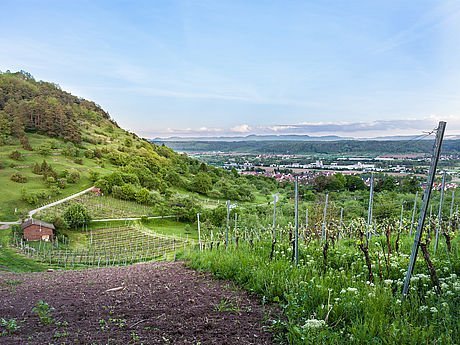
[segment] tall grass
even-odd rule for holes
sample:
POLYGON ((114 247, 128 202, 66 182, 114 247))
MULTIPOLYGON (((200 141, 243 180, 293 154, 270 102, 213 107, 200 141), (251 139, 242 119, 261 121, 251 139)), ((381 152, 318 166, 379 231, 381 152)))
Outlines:
MULTIPOLYGON (((415 274, 412 279, 410 295, 404 300, 401 290, 409 256, 405 254, 391 254, 388 265, 381 260, 379 265, 376 259, 379 254, 379 238, 371 246, 376 279, 373 284, 369 282, 365 263, 353 240, 344 240, 329 250, 327 264, 324 264, 321 246, 316 241, 301 247, 301 264, 295 268, 291 262, 291 249, 287 246, 280 246, 273 261, 269 261, 270 243, 260 243, 252 247, 243 243, 238 249, 232 248, 200 252, 196 251, 186 254, 187 262, 192 268, 211 272, 218 278, 233 280, 245 289, 258 295, 264 303, 279 303, 282 313, 278 320, 273 320, 271 326, 278 340, 284 343, 295 344, 454 344, 460 343, 459 308, 460 296, 458 239, 451 255, 444 253, 434 258, 442 286, 442 295, 436 295, 426 270, 423 260, 420 256, 415 274)), ((409 248, 409 238, 404 246, 409 248)))

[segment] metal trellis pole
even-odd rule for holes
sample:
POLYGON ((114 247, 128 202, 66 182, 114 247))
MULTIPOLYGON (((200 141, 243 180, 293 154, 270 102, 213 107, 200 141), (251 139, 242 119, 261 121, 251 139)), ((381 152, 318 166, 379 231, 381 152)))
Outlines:
POLYGON ((322 230, 322 238, 321 236, 322 241, 325 241, 326 239, 326 218, 327 214, 328 198, 328 194, 326 194, 325 203, 323 211, 323 215, 322 230))
POLYGON ((229 231, 230 213, 230 200, 227 200, 226 204, 227 208, 227 212, 226 227, 225 242, 225 246, 227 250, 228 247, 228 243, 229 231))
POLYGON ((444 170, 443 174, 441 186, 441 191, 439 207, 438 212, 438 220, 436 229, 436 233, 434 249, 434 254, 436 253, 439 241, 439 233, 441 232, 442 220, 442 208, 444 200, 445 181, 446 179, 446 173, 444 170))
POLYGON ((369 201, 368 210, 367 229, 367 233, 366 238, 368 242, 371 236, 371 229, 373 213, 373 206, 374 186, 374 174, 372 173, 371 172, 370 189, 369 201))
POLYGON ((295 260, 295 264, 298 265, 299 263, 299 224, 298 205, 299 201, 298 188, 298 176, 296 176, 295 179, 295 236, 294 240, 295 260))
POLYGON ((273 240, 275 243, 276 239, 276 215, 277 215, 276 211, 276 207, 278 199, 278 195, 276 194, 272 197, 274 198, 273 205, 274 203, 273 214, 273 240))
POLYGON ((197 222, 198 230, 199 244, 199 248, 201 252, 202 250, 201 233, 201 228, 200 217, 200 213, 197 213, 197 222))
POLYGON ((415 196, 413 209, 411 221, 410 234, 410 236, 412 236, 413 228, 416 212, 417 201, 418 195, 418 191, 417 191, 415 196))
POLYGON ((419 219, 416 231, 409 264, 406 275, 403 288, 403 294, 405 297, 408 293, 410 281, 415 265, 416 259, 418 252, 423 229, 425 219, 428 207, 437 166, 441 150, 442 143, 446 125, 446 122, 441 121, 438 126, 432 159, 426 187, 424 192, 423 201, 419 217, 419 219))

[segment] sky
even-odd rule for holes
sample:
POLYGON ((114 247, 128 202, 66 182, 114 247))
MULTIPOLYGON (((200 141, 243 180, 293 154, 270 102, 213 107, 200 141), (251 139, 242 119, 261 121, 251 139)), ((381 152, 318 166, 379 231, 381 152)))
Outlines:
POLYGON ((71 93, 94 101, 107 110, 120 126, 146 137, 199 136, 237 136, 253 134, 297 134, 365 137, 422 133, 436 127, 439 120, 447 121, 447 134, 460 134, 460 1, 428 0, 406 1, 384 0, 341 0, 305 1, 231 0, 148 1, 92 0, 0 0, 0 71, 26 70, 37 79, 55 82, 71 93))

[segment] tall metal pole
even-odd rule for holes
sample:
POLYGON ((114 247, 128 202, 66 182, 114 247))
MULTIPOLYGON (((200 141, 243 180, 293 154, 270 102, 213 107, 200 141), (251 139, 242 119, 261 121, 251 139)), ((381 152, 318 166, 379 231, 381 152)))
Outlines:
POLYGON ((237 230, 237 221, 238 215, 239 214, 235 213, 234 218, 234 238, 236 242, 237 230))
POLYGON ((369 201, 368 210, 367 229, 367 237, 366 235, 367 240, 369 240, 371 236, 371 229, 373 213, 373 206, 374 186, 374 174, 372 173, 371 172, 370 189, 369 201))
POLYGON ((294 239, 295 261, 296 267, 299 263, 299 224, 298 205, 299 201, 298 188, 298 176, 296 176, 295 179, 295 237, 294 239))
POLYGON ((439 239, 439 233, 441 232, 442 220, 442 208, 444 200, 445 181, 446 179, 446 171, 444 171, 443 174, 441 186, 441 191, 439 207, 438 212, 438 219, 436 231, 436 235, 434 249, 434 253, 436 253, 438 245, 439 239))
POLYGON ((417 190, 414 201, 414 205, 412 214, 410 230, 410 236, 412 236, 413 227, 415 218, 417 202, 418 195, 418 191, 417 190))
POLYGON ((404 207, 404 203, 402 203, 401 207, 400 222, 399 226, 400 228, 400 232, 402 232, 403 226, 403 217, 404 207))
POLYGON ((307 205, 305 212, 305 227, 304 236, 303 236, 305 241, 306 240, 308 231, 309 220, 308 207, 307 205))
POLYGON ((340 211, 340 215, 339 232, 338 237, 340 238, 343 231, 343 213, 344 211, 343 206, 340 211))
POLYGON ((226 204, 227 208, 227 213, 226 226, 225 243, 226 249, 228 248, 228 244, 229 230, 230 212, 230 200, 227 200, 226 204))
POLYGON ((308 228, 309 218, 308 210, 308 206, 306 207, 305 218, 305 226, 306 230, 308 228))
POLYGON ((432 218, 433 210, 433 205, 430 205, 429 220, 428 235, 431 233, 432 229, 432 220, 431 222, 432 218))
POLYGON ((327 214, 328 200, 328 194, 326 194, 325 203, 323 213, 322 231, 322 235, 321 237, 322 241, 326 241, 326 218, 327 214))
POLYGON ((445 130, 446 122, 441 121, 438 126, 434 148, 434 152, 432 157, 430 169, 427 181, 427 185, 424 193, 423 200, 413 245, 409 264, 404 283, 403 290, 403 294, 405 297, 408 293, 410 281, 415 265, 416 259, 418 252, 427 210, 434 180, 437 166, 441 150, 441 147, 445 130))
POLYGON ((276 194, 272 197, 274 198, 273 203, 274 207, 273 208, 273 242, 276 242, 276 215, 277 215, 276 211, 276 207, 278 199, 278 195, 276 194))
POLYGON ((198 229, 199 245, 200 251, 202 251, 201 233, 200 217, 200 213, 197 213, 197 221, 198 229))
POLYGON ((449 217, 452 223, 453 210, 454 208, 455 194, 455 190, 452 190, 451 204, 450 209, 449 217))

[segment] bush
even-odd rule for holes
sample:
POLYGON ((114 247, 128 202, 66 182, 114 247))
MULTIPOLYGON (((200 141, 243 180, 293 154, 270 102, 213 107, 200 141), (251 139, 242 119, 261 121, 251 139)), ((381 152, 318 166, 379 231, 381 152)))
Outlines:
POLYGON ((23 160, 23 156, 22 155, 19 151, 15 150, 16 151, 11 152, 9 156, 10 158, 14 160, 19 161, 23 160))
POLYGON ((89 212, 86 207, 81 204, 76 203, 67 207, 63 214, 63 218, 70 228, 76 228, 80 227, 89 223, 91 219, 89 212))
POLYGON ((27 182, 27 178, 23 175, 18 172, 12 174, 10 178, 13 181, 19 183, 25 183, 27 182))
POLYGON ((56 181, 56 179, 52 176, 48 176, 45 181, 48 186, 49 186, 53 185, 56 181))
POLYGON ((40 164, 37 162, 36 162, 33 167, 32 172, 37 175, 41 175, 42 173, 40 164))
POLYGON ((78 182, 80 178, 80 174, 76 169, 75 171, 74 169, 70 171, 67 178, 67 182, 72 184, 78 182))
POLYGON ((67 179, 65 178, 61 178, 57 179, 57 186, 61 189, 65 189, 67 185, 67 179))
POLYGON ((100 173, 96 171, 90 170, 89 173, 89 179, 93 182, 97 181, 98 179, 99 181, 100 173))
POLYGON ((51 151, 51 145, 48 143, 44 143, 38 147, 38 151, 42 156, 46 156, 50 155, 51 151))

